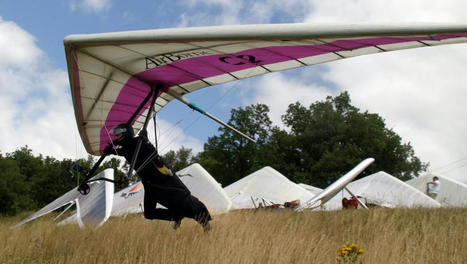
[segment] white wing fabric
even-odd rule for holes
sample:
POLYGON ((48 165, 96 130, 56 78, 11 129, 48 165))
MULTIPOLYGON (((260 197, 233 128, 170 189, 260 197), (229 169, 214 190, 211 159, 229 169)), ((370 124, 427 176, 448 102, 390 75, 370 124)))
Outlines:
POLYGON ((143 212, 144 192, 144 187, 141 181, 139 181, 125 188, 114 194, 114 200, 112 212, 112 216, 120 216, 128 214, 139 213, 143 212))
POLYGON ((255 208, 258 204, 260 202, 283 204, 295 200, 299 200, 303 203, 313 198, 313 194, 297 184, 291 181, 286 177, 271 167, 267 166, 225 187, 224 190, 232 201, 232 210, 237 209, 248 209, 255 208))
POLYGON ((182 182, 188 187, 192 194, 205 204, 211 214, 214 215, 226 213, 230 210, 232 203, 222 187, 200 164, 194 163, 186 168, 177 172, 177 173, 181 178, 182 182))
MULTIPOLYGON (((76 203, 80 203, 81 209, 77 208, 77 212, 79 212, 81 218, 77 218, 75 214, 64 220, 63 223, 79 221, 81 226, 88 225, 96 227, 100 225, 107 220, 110 215, 113 200, 114 184, 107 181, 95 181, 89 184, 90 187, 90 191, 88 195, 83 195, 78 192, 77 188, 74 188, 30 216, 24 219, 15 226, 19 226, 51 212, 68 204, 76 203)), ((104 177, 113 180, 113 169, 106 169, 106 170, 91 178, 92 179, 102 178, 104 177)))
POLYGON ((165 29, 68 36, 64 40, 70 83, 76 119, 82 140, 88 153, 99 155, 110 140, 108 130, 117 124, 131 121, 136 129, 140 128, 147 113, 150 102, 145 103, 143 108, 137 111, 138 107, 156 84, 163 85, 156 103, 155 111, 159 110, 174 98, 167 93, 182 95, 205 87, 242 79, 262 74, 362 55, 404 49, 454 43, 465 43, 467 39, 467 25, 357 25, 269 24, 165 29))
POLYGON ((324 190, 322 189, 317 187, 302 183, 298 183, 298 185, 302 187, 308 191, 314 194, 315 195, 316 195, 322 192, 324 190))
POLYGON ((436 199, 442 206, 449 207, 467 207, 467 185, 461 182, 456 181, 452 179, 438 175, 428 174, 410 180, 406 182, 408 184, 414 187, 420 191, 426 194, 426 183, 431 182, 433 177, 436 176, 438 177, 441 184, 439 192, 436 199))
POLYGON ((30 216, 22 220, 21 222, 14 226, 15 227, 22 225, 28 222, 47 214, 51 212, 68 204, 74 203, 77 198, 81 195, 78 191, 76 187, 55 200, 39 210, 30 216))
MULTIPOLYGON (((77 202, 77 220, 80 227, 91 227, 96 228, 102 225, 110 217, 113 205, 114 189, 114 183, 107 181, 97 181, 92 184, 89 194, 80 196, 77 202)), ((106 169, 103 173, 99 174, 101 176, 114 181, 113 169, 106 169)))

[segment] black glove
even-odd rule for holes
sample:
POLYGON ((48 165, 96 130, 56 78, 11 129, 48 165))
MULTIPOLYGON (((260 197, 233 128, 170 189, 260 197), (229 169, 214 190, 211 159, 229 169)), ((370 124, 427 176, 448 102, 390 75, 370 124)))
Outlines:
POLYGON ((148 137, 147 130, 144 129, 139 132, 139 136, 143 138, 143 139, 147 141, 148 139, 148 137))
POLYGON ((84 182, 78 187, 78 191, 83 195, 87 195, 90 191, 90 188, 88 184, 85 182, 84 182))
POLYGON ((103 152, 104 155, 108 155, 116 153, 115 152, 115 151, 113 147, 114 146, 110 144, 108 145, 107 145, 103 152))

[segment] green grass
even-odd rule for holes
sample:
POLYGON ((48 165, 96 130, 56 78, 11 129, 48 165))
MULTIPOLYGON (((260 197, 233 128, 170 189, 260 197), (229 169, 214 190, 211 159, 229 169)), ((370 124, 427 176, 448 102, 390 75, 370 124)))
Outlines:
POLYGON ((360 259, 365 263, 467 263, 467 209, 373 209, 324 212, 306 212, 300 213, 277 211, 242 211, 216 216, 212 222, 213 230, 209 233, 203 233, 202 228, 191 219, 185 219, 179 230, 172 230, 172 223, 161 221, 148 221, 140 215, 131 215, 125 218, 112 218, 97 230, 81 229, 76 225, 56 226, 52 221, 52 217, 42 218, 15 229, 9 227, 19 221, 20 217, 0 219, 0 263, 336 263, 337 252, 345 243, 354 243, 364 250, 360 259))

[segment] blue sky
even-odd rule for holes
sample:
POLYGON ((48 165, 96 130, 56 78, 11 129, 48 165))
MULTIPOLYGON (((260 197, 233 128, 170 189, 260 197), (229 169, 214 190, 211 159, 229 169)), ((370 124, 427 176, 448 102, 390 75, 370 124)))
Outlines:
MULTIPOLYGON (((66 35, 147 29, 234 24, 309 22, 307 23, 355 23, 446 22, 467 24, 465 1, 437 1, 428 6, 423 0, 401 1, 359 0, 305 1, 294 0, 286 1, 278 0, 262 1, 228 0, 133 1, 93 0, 8 1, 0 0, 0 116, 4 122, 0 126, 0 152, 7 153, 27 144, 34 152, 61 158, 78 158, 86 155, 76 131, 68 81, 63 44, 63 39, 66 35)), ((306 105, 330 95, 334 96, 345 90, 349 91, 353 104, 361 109, 380 114, 389 126, 414 147, 417 156, 431 163, 431 169, 443 175, 467 182, 467 110, 465 106, 467 76, 463 72, 467 58, 467 44, 402 51, 366 56, 279 73, 271 74, 220 86, 207 88, 190 95, 189 99, 226 121, 230 116, 230 109, 256 103, 265 103, 271 107, 271 119, 280 126, 280 118, 289 104, 299 101, 306 105)), ((207 138, 217 132, 218 124, 173 101, 159 114, 160 132, 168 131, 160 144, 165 151, 183 146, 200 151, 207 138)))

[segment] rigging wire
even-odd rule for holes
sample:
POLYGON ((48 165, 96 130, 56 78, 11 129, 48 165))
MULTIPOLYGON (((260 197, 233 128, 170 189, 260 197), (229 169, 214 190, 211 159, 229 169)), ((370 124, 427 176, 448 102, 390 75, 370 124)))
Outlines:
MULTIPOLYGON (((190 123, 186 126, 182 128, 180 132, 171 140, 168 140, 168 143, 160 150, 162 151, 166 149, 172 145, 177 138, 196 123, 202 116, 200 115, 197 117, 190 123)), ((219 99, 214 101, 207 109, 208 111, 214 107, 217 104, 224 100, 226 96, 230 93, 235 86, 236 85, 231 85, 231 87, 225 90, 225 91, 219 99)))
POLYGON ((110 142, 114 149, 114 150, 117 154, 118 156, 118 152, 115 144, 114 143, 110 134, 110 132, 105 124, 104 127, 108 137, 109 137, 110 142))
MULTIPOLYGON (((75 147, 75 160, 79 159, 78 158, 78 149, 77 136, 77 132, 76 134, 77 129, 74 129, 74 133, 75 147)), ((79 173, 76 173, 72 170, 71 169, 72 176, 76 177, 77 181, 77 186, 79 186, 79 175, 80 177, 79 173)))
POLYGON ((466 156, 462 158, 452 162, 446 164, 433 169, 433 170, 437 170, 447 167, 451 166, 451 165, 462 161, 467 160, 467 156, 466 156))
POLYGON ((459 166, 445 170, 444 171, 442 170, 438 172, 441 174, 446 174, 450 172, 454 171, 467 166, 467 163, 466 163, 464 164, 463 164, 459 166))
POLYGON ((465 157, 438 167, 431 170, 429 171, 432 172, 436 172, 441 174, 445 174, 452 171, 462 168, 467 166, 467 163, 463 163, 454 167, 451 167, 455 164, 466 161, 467 160, 467 156, 465 156, 465 157))
POLYGON ((154 146, 156 149, 156 151, 158 151, 157 146, 158 148, 157 141, 157 127, 156 116, 157 112, 155 110, 152 117, 152 121, 154 124, 154 146))
POLYGON ((169 138, 172 133, 172 129, 173 131, 178 125, 179 124, 184 120, 182 119, 181 119, 174 124, 171 124, 171 126, 162 132, 160 132, 160 127, 158 126, 159 133, 159 137, 161 137, 165 135, 168 135, 165 137, 169 138))

